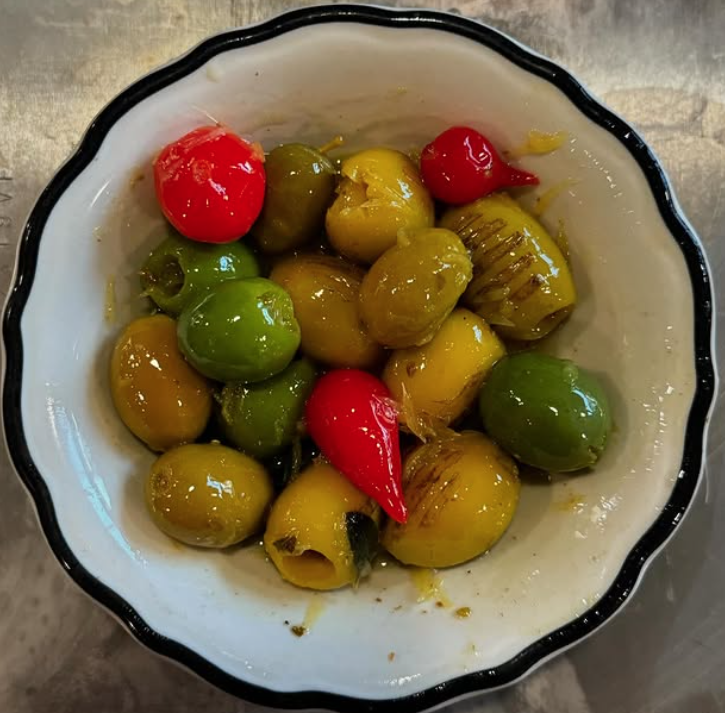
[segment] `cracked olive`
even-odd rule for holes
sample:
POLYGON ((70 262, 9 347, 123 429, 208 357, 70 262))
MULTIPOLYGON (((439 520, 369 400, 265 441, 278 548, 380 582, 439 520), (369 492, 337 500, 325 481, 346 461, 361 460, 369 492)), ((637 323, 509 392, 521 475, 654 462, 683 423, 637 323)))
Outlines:
POLYGON ((383 348, 372 339, 363 326, 360 319, 358 298, 364 273, 362 269, 338 257, 319 255, 299 255, 280 262, 272 271, 270 279, 281 285, 290 295, 294 304, 295 314, 301 329, 301 348, 306 355, 329 366, 368 369, 375 368, 383 359, 383 348))
POLYGON ((448 317, 434 338, 427 345, 394 351, 384 369, 383 379, 393 397, 402 405, 401 420, 411 432, 423 435, 454 422, 475 402, 484 379, 492 367, 505 353, 505 348, 501 341, 480 316, 462 308, 457 308, 448 317))
POLYGON ((223 244, 203 243, 187 239, 170 228, 168 236, 151 252, 140 271, 141 290, 163 311, 175 317, 198 295, 225 280, 259 276, 260 271, 256 259, 250 249, 240 241, 223 244))
POLYGON ((481 392, 480 401, 480 413, 487 432, 504 448, 522 462, 546 471, 567 472, 593 466, 604 450, 611 428, 611 414, 606 393, 596 377, 567 360, 532 352, 527 352, 505 357, 493 368, 481 392))
POLYGON ((252 384, 234 382, 226 385, 221 392, 218 419, 225 437, 234 445, 253 457, 265 458, 274 454, 292 443, 299 434, 299 427, 303 418, 305 403, 313 387, 316 374, 313 365, 305 358, 291 363, 284 371, 267 380, 252 384))
POLYGON ((266 156, 265 168, 267 180, 264 205, 260 216, 251 232, 263 252, 276 254, 297 248, 320 234, 324 224, 325 213, 332 200, 335 186, 336 174, 335 168, 330 159, 313 147, 298 143, 291 143, 276 147, 266 156))
POLYGON ((472 264, 466 249, 456 234, 448 230, 431 228, 413 232, 401 232, 396 245, 385 252, 373 265, 363 279, 360 292, 360 311, 362 320, 373 339, 390 348, 403 348, 423 345, 432 339, 463 293, 472 276, 472 264))
POLYGON ((181 350, 192 365, 205 376, 221 381, 255 382, 264 380, 280 372, 290 363, 300 343, 300 329, 294 314, 292 301, 288 293, 275 283, 262 277, 222 282, 185 308, 178 321, 178 337, 181 350))
POLYGON ((434 204, 413 163, 404 153, 387 148, 376 148, 360 152, 345 160, 341 167, 342 179, 337 189, 337 196, 326 216, 326 229, 330 243, 342 255, 356 262, 373 263, 383 252, 395 245, 399 229, 413 230, 430 227, 434 224, 434 204))
POLYGON ((210 384, 184 360, 178 348, 175 322, 168 316, 159 314, 138 319, 130 323, 119 336, 112 354, 110 369, 110 381, 112 398, 119 416, 132 433, 154 450, 159 451, 194 440, 203 432, 211 413, 212 400, 210 384))
POLYGON ((146 480, 145 493, 147 506, 154 522, 164 533, 186 544, 210 548, 223 548, 240 542, 261 530, 273 496, 272 481, 265 469, 251 458, 231 448, 218 444, 189 444, 170 450, 155 461, 146 480))

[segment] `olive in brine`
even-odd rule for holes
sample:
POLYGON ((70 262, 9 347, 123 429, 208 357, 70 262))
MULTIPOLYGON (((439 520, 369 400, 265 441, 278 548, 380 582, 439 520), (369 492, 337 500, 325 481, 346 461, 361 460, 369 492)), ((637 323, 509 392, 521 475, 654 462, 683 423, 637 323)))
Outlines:
POLYGON ((360 292, 360 310, 362 320, 373 339, 390 348, 403 348, 423 345, 432 339, 463 293, 472 277, 472 265, 467 250, 457 235, 449 230, 432 228, 413 232, 401 232, 396 245, 385 252, 373 265, 363 280, 360 292))
POLYGON ((300 331, 289 294, 277 284, 264 278, 250 278, 223 282, 189 305, 180 316, 177 329, 180 348, 192 366, 207 377, 221 381, 255 382, 264 380, 280 372, 290 363, 300 343, 300 331))
POLYGON ((301 347, 306 356, 330 366, 344 368, 372 369, 382 361, 383 349, 371 337, 362 325, 359 312, 359 299, 360 287, 364 274, 363 270, 340 258, 321 255, 300 255, 285 260, 276 265, 269 278, 280 285, 290 294, 301 330, 301 347))
POLYGON ((406 429, 423 437, 455 421, 475 402, 484 379, 492 367, 505 353, 505 346, 480 316, 462 308, 457 308, 448 317, 434 338, 424 346, 394 351, 384 368, 383 379, 394 399, 403 406, 400 417, 406 429))
POLYGON ((155 461, 146 480, 145 494, 147 507, 156 525, 166 534, 189 545, 212 548, 223 548, 240 542, 261 530, 273 496, 272 480, 262 466, 251 458, 231 448, 218 444, 190 444, 170 450, 155 461))
POLYGON ((449 567, 469 560, 487 551, 499 540, 510 524, 518 503, 520 488, 517 466, 510 456, 483 434, 472 430, 431 441, 416 448, 405 458, 403 480, 404 495, 409 514, 407 523, 400 524, 390 519, 384 528, 381 541, 384 547, 402 563, 423 567, 449 567))
POLYGON ((567 472, 593 466, 601 455, 606 445, 611 428, 610 409, 606 393, 596 377, 567 360, 532 352, 527 352, 505 357, 493 368, 480 394, 480 412, 486 430, 500 445, 522 462, 543 470, 558 472, 567 472))
POLYGON ((384 251, 395 245, 399 229, 411 230, 432 227, 434 221, 434 204, 414 164, 404 153, 386 148, 376 148, 359 152, 344 161, 341 168, 342 179, 337 189, 337 196, 326 216, 326 229, 331 245, 342 255, 356 262, 373 263, 384 251))
POLYGON ((151 252, 140 271, 140 280, 143 291, 163 311, 175 317, 192 301, 201 294, 223 281, 258 276, 260 272, 256 258, 249 248, 240 241, 222 244, 204 243, 187 239, 170 229, 168 237, 151 252))
POLYGON ((265 161, 266 185, 264 207, 251 232, 263 252, 276 254, 297 248, 318 235, 322 231, 326 211, 332 200, 335 186, 336 170, 330 159, 313 147, 297 143, 280 145, 269 153, 265 161))
POLYGON ((211 414, 212 400, 210 384, 186 362, 178 348, 175 321, 165 315, 155 315, 135 320, 126 327, 118 339, 112 354, 110 370, 111 393, 115 407, 120 417, 129 430, 152 449, 158 451, 195 440, 203 431, 211 414))
POLYGON ((467 205, 449 210, 439 224, 457 233, 470 252, 473 263, 473 277, 463 297, 463 303, 485 319, 504 337, 519 340, 535 340, 547 335, 569 316, 576 302, 576 292, 569 266, 562 252, 543 226, 506 194, 500 193, 487 196, 467 205))
POLYGON ((316 375, 313 365, 305 358, 291 363, 283 372, 267 380, 253 384, 230 383, 225 386, 221 393, 218 419, 224 434, 230 443, 256 458, 266 458, 278 452, 300 435, 300 424, 303 418, 305 403, 313 387, 316 375))

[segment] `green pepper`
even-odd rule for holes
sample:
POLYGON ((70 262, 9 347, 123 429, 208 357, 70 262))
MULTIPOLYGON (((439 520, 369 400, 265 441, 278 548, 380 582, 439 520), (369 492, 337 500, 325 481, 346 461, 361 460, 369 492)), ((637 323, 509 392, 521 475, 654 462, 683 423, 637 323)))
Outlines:
POLYGON ((192 366, 209 378, 221 381, 259 382, 269 378, 285 369, 292 359, 300 343, 300 329, 295 317, 291 298, 283 288, 267 279, 255 277, 241 280, 229 280, 221 283, 190 304, 179 317, 177 331, 180 349, 192 366))
POLYGON ((204 292, 223 281, 258 276, 260 272, 256 259, 250 248, 238 241, 224 244, 203 243, 187 239, 169 227, 168 235, 148 256, 140 272, 141 288, 161 310, 174 317, 178 316, 188 304, 204 292))

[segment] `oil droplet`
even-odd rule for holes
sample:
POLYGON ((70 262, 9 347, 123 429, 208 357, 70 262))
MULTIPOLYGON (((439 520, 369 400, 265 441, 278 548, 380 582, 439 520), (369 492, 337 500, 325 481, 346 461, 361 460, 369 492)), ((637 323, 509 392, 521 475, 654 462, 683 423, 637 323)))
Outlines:
POLYGON ((104 310, 104 317, 107 324, 114 324, 116 317, 116 303, 115 280, 113 277, 109 277, 106 283, 104 310))
POLYGON ((539 217, 548 209, 553 201, 564 191, 578 183, 577 179, 567 178, 555 184, 538 196, 531 212, 534 216, 539 217))
POLYGON ((442 581, 437 575, 436 571, 431 569, 413 568, 410 571, 412 581, 418 592, 417 602, 421 602, 431 600, 436 600, 436 607, 440 601, 440 607, 448 607, 452 606, 452 602, 442 588, 442 581))
POLYGON ((564 131, 550 132, 543 132, 534 129, 529 131, 525 141, 519 146, 505 152, 506 156, 510 158, 517 158, 528 155, 541 155, 553 152, 562 146, 568 137, 568 133, 564 131))
POLYGON ((470 617, 471 613, 470 607, 461 607, 456 609, 454 613, 456 618, 463 619, 470 617))
POLYGON ((323 597, 315 595, 308 605, 302 624, 303 628, 309 631, 319 618, 324 610, 325 606, 325 601, 323 597))
POLYGON ((562 512, 582 513, 586 505, 586 499, 584 495, 576 492, 572 492, 565 498, 555 504, 556 509, 562 512))

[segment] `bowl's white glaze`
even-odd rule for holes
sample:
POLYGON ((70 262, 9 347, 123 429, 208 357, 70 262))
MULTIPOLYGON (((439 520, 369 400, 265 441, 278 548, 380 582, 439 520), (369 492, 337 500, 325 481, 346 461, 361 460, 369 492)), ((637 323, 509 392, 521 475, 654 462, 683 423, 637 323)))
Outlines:
POLYGON ((429 28, 400 29, 341 23, 301 28, 249 47, 232 49, 130 108, 109 131, 92 162, 63 192, 44 227, 33 285, 22 317, 23 371, 21 395, 22 423, 30 455, 49 490, 63 537, 81 565, 131 605, 152 629, 188 647, 233 677, 276 691, 320 690, 371 700, 414 694, 460 675, 502 665, 534 642, 594 607, 618 574, 627 556, 669 500, 680 471, 686 425, 696 387, 691 279, 681 250, 664 223, 641 169, 623 144, 583 115, 560 90, 470 39, 429 28), (520 144, 529 129, 568 132, 566 145, 551 155, 521 159, 521 164, 541 176, 541 190, 521 194, 524 203, 560 181, 573 180, 542 218, 553 231, 562 220, 569 238, 580 305, 546 349, 600 373, 611 392, 616 426, 609 449, 594 473, 538 484, 526 482, 513 527, 489 555, 438 574, 451 607, 420 600, 410 573, 394 565, 378 569, 358 589, 318 595, 284 584, 257 547, 214 553, 180 547, 156 530, 144 510, 141 480, 153 458, 124 428, 112 409, 106 380, 110 347, 121 325, 142 309, 135 273, 163 220, 154 200, 150 161, 163 144, 208 121, 208 115, 269 147, 289 139, 321 144, 342 132, 350 149, 382 143, 406 149, 420 146, 448 125, 465 123, 479 128, 504 149, 520 144), (111 325, 103 316, 108 278, 115 280, 118 309, 111 325), (316 618, 303 638, 294 637, 285 623, 301 624, 311 610, 316 618), (471 617, 456 618, 454 609, 467 606, 471 617))

